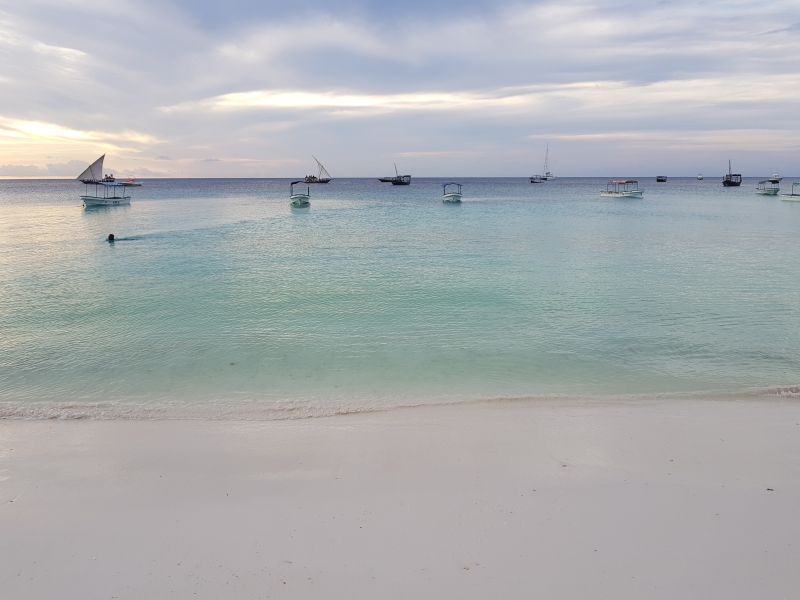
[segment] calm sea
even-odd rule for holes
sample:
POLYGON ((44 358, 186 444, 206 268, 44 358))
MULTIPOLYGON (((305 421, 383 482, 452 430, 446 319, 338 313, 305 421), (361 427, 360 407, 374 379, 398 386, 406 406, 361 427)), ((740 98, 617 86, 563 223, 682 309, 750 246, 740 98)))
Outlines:
POLYGON ((605 180, 581 178, 531 184, 525 179, 465 179, 462 205, 443 205, 439 179, 415 179, 410 187, 394 187, 369 179, 342 179, 312 187, 311 209, 290 209, 287 180, 145 180, 129 207, 87 210, 81 206, 82 185, 74 181, 0 181, 0 417, 299 417, 411 404, 487 398, 553 396, 569 397, 744 394, 797 396, 800 369, 800 205, 754 194, 755 180, 746 180, 741 188, 723 188, 718 179, 674 179, 658 185, 653 178, 642 179, 644 200, 608 200, 598 196, 605 180), (104 241, 109 232, 118 236, 114 245, 104 241))

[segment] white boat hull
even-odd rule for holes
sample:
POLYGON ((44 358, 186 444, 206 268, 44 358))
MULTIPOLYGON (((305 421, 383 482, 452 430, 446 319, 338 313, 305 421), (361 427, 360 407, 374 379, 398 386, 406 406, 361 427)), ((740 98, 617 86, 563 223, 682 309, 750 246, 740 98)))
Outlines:
POLYGON ((757 190, 757 194, 768 196, 776 196, 780 190, 776 189, 767 189, 765 190, 757 190))
POLYGON ((780 195, 783 197, 781 198, 783 201, 792 202, 800 202, 800 194, 789 194, 785 193, 780 195))
POLYGON ((292 207, 297 208, 302 208, 310 206, 310 196, 303 194, 295 194, 290 197, 290 203, 292 207))
POLYGON ((454 193, 448 193, 443 195, 442 200, 445 203, 460 203, 462 200, 462 194, 454 193))
POLYGON ((105 197, 89 196, 80 196, 83 202, 85 207, 98 207, 117 206, 130 205, 131 196, 103 198, 105 197))
POLYGON ((632 190, 634 191, 615 192, 611 192, 601 191, 601 197, 618 198, 643 198, 644 190, 632 190))

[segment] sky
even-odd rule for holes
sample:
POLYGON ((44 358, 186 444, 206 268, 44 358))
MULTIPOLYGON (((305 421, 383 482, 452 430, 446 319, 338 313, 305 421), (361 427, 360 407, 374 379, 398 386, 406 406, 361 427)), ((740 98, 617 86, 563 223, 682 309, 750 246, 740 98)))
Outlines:
POLYGON ((209 0, 0 0, 0 177, 74 177, 103 152, 108 170, 125 177, 293 177, 315 172, 312 154, 320 159, 334 177, 372 177, 393 173, 394 167, 417 176, 525 176, 540 172, 548 144, 551 170, 560 176, 722 175, 730 158, 743 175, 800 174, 800 0, 610 1, 355 0, 331 1, 209 0))

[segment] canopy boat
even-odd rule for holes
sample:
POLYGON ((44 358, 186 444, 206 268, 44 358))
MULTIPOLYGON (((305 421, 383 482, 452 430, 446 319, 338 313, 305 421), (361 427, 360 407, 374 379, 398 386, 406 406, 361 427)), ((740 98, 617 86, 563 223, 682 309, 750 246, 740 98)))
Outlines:
POLYGON ((775 196, 779 193, 780 189, 779 184, 779 179, 768 179, 766 180, 759 181, 756 187, 756 193, 761 195, 770 196, 775 196))
POLYGON ((443 188, 442 201, 445 203, 460 203, 462 199, 462 184, 453 182, 443 184, 443 188))
POLYGON ((312 157, 316 162, 318 167, 318 171, 317 175, 306 175, 304 179, 304 183, 318 183, 320 184, 329 183, 332 179, 329 173, 318 159, 312 155, 312 157))
POLYGON ((781 194, 783 200, 787 201, 800 202, 800 181, 792 182, 792 188, 791 193, 785 193, 781 194))
POLYGON ((668 176, 660 175, 656 177, 656 182, 659 182, 664 183, 662 182, 667 182, 668 178, 666 177, 668 176))
POLYGON ((76 178, 86 185, 86 193, 81 196, 85 207, 129 205, 131 197, 126 188, 142 186, 132 178, 124 181, 117 181, 113 174, 103 174, 103 162, 106 155, 102 155, 91 164, 76 178))
POLYGON ((548 170, 549 152, 549 143, 546 147, 546 151, 543 168, 542 175, 535 175, 530 177, 530 183, 540 183, 555 178, 554 174, 548 170))
POLYGON ((731 163, 729 159, 729 169, 728 173, 724 175, 722 183, 724 187, 737 187, 741 185, 742 179, 741 174, 736 173, 732 173, 731 168, 731 163))
POLYGON ((623 180, 610 180, 607 184, 606 189, 599 194, 604 197, 625 198, 642 198, 643 196, 644 190, 640 190, 638 186, 638 180, 630 179, 623 180))
POLYGON ((379 182, 390 183, 393 185, 410 185, 411 179, 411 175, 399 175, 395 162, 394 167, 397 174, 393 177, 387 177, 379 178, 379 182))
POLYGON ((599 193, 607 198, 642 198, 644 195, 644 190, 639 190, 639 182, 635 179, 613 179, 606 184, 606 190, 599 193))
POLYGON ((310 207, 310 187, 307 187, 305 194, 301 191, 296 192, 294 188, 296 184, 305 183, 304 181, 298 180, 290 183, 290 203, 292 207, 297 208, 310 207))

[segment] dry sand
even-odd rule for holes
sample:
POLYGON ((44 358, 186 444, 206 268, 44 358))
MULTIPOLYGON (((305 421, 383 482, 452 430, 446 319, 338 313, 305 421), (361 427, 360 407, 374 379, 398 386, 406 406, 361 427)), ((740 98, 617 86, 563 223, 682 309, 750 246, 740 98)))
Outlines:
POLYGON ((800 587, 800 403, 789 401, 722 401, 666 400, 643 402, 506 402, 423 408, 287 422, 157 421, 0 422, 0 596, 5 599, 360 598, 631 598, 798 598, 800 587))

